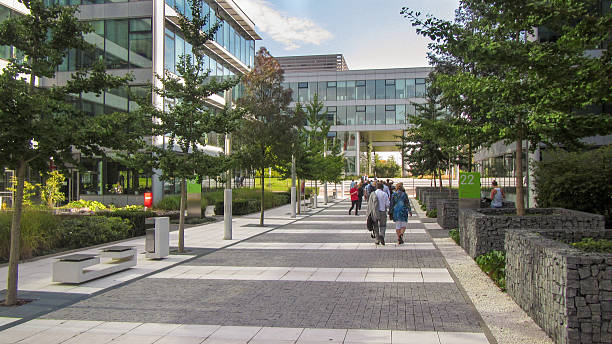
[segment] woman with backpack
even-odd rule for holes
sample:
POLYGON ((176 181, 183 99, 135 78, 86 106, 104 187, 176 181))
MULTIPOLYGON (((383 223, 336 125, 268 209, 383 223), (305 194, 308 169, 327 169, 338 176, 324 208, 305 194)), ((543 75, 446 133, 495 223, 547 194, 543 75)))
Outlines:
POLYGON ((396 228, 396 232, 398 239, 398 244, 403 244, 404 240, 403 236, 405 232, 407 225, 408 215, 412 216, 410 204, 406 193, 402 183, 398 183, 396 187, 396 191, 392 194, 391 205, 389 213, 390 216, 395 223, 396 228))

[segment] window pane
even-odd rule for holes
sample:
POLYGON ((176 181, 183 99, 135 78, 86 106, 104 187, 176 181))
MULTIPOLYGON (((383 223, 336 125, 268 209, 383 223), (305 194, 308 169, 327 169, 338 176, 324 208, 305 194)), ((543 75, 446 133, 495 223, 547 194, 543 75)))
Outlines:
POLYGON ((107 65, 108 69, 115 69, 128 68, 128 52, 129 48, 128 43, 128 20, 106 20, 106 26, 105 31, 106 35, 105 46, 107 65))
POLYGON ((347 108, 344 106, 342 106, 337 108, 337 114, 336 121, 337 125, 345 125, 347 122, 347 108))
POLYGON ((415 79, 406 79, 406 98, 415 98, 415 79))
POLYGON ((355 124, 362 124, 360 125, 366 124, 366 106, 358 106, 356 107, 356 111, 357 123, 355 124))
POLYGON ((289 87, 291 88, 292 92, 292 101, 296 102, 298 98, 298 90, 297 83, 293 82, 294 83, 289 83, 289 87))
MULTIPOLYGON (((178 35, 176 35, 175 38, 175 62, 178 66, 184 54, 184 39, 178 35)), ((177 73, 178 75, 178 71, 177 69, 177 73)))
POLYGON ((390 124, 395 124, 395 119, 396 115, 395 106, 386 106, 385 109, 385 124, 389 125, 390 124))
POLYGON ((365 98, 365 91, 366 87, 365 85, 365 81, 356 81, 356 99, 359 100, 364 100, 365 98))
POLYGON ((405 87, 406 89, 406 84, 405 79, 398 79, 395 84, 396 88, 396 98, 399 99, 404 99, 406 98, 405 87))
POLYGON ((174 34, 170 31, 166 29, 165 42, 165 48, 164 61, 165 69, 171 72, 175 73, 175 67, 174 38, 174 34))
POLYGON ((151 19, 132 19, 130 22, 130 47, 129 54, 130 66, 133 68, 152 68, 152 44, 151 23, 151 19))
POLYGON ((415 95, 417 98, 426 96, 425 95, 426 90, 425 79, 423 78, 419 78, 421 79, 415 79, 416 87, 415 91, 415 95))
POLYGON ((376 81, 374 80, 366 80, 366 95, 365 99, 376 99, 376 81))
POLYGON ((388 99, 394 99, 396 98, 395 91, 395 80, 386 80, 385 83, 385 98, 388 99))
POLYGON ((369 125, 371 124, 375 124, 376 115, 375 110, 375 106, 366 106, 366 122, 365 124, 369 125))
POLYGON ((346 82, 344 81, 341 81, 337 82, 337 101, 346 100, 346 82))
POLYGON ((356 110, 355 106, 350 106, 346 107, 346 124, 351 125, 357 124, 356 123, 356 114, 355 110, 356 110))
POLYGON ((318 88, 317 92, 319 97, 319 100, 323 101, 327 100, 327 82, 318 82, 318 88))
POLYGON ((336 100, 336 82, 327 82, 327 100, 336 100))
POLYGON ((396 124, 405 124, 406 122, 406 120, 405 115, 406 117, 405 109, 405 105, 396 105, 396 124))
POLYGON ((376 80, 376 99, 385 99, 385 80, 376 80))
POLYGON ((376 119, 375 123, 378 124, 385 124, 385 106, 383 105, 376 105, 376 110, 375 108, 376 114, 376 119))
POLYGON ((355 90, 355 81, 347 81, 346 84, 346 100, 355 100, 355 95, 356 97, 355 90))
POLYGON ((335 124, 336 111, 336 107, 327 107, 326 112, 326 118, 329 124, 333 125, 335 124))
POLYGON ((314 99, 314 96, 316 93, 320 102, 321 98, 321 97, 319 93, 318 92, 317 82, 309 82, 308 84, 310 96, 311 99, 314 99))

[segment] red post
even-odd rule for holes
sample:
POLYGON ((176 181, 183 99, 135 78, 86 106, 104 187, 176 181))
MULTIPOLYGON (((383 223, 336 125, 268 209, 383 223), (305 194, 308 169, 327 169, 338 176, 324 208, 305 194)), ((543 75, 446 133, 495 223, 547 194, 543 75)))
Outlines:
POLYGON ((144 195, 144 207, 146 208, 150 208, 152 207, 153 197, 151 192, 145 192, 144 195))

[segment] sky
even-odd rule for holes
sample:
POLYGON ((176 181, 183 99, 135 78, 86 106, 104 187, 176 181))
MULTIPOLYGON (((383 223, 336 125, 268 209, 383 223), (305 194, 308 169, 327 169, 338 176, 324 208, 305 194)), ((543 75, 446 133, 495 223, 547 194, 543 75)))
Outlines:
POLYGON ((411 67, 429 66, 426 55, 428 39, 417 35, 409 20, 400 15, 401 7, 408 7, 424 14, 429 13, 440 18, 452 19, 459 0, 234 0, 255 23, 257 31, 264 39, 256 42, 256 49, 264 45, 273 56, 311 55, 318 54, 343 54, 350 70, 367 69, 411 67))

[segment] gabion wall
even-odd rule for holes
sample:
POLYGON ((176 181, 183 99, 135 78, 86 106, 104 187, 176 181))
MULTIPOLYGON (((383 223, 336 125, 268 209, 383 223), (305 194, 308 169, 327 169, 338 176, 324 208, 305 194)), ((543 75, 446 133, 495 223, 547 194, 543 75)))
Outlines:
MULTIPOLYGON (((453 229, 458 228, 458 214, 459 210, 458 199, 442 199, 437 201, 437 222, 442 228, 447 229, 453 229)), ((515 208, 515 203, 508 201, 503 201, 502 208, 515 208)))
POLYGON ((560 208, 531 208, 526 210, 526 216, 516 216, 516 209, 506 208, 490 209, 459 209, 459 218, 460 244, 472 258, 494 250, 504 250, 505 231, 510 228, 531 229, 566 229, 573 230, 604 229, 604 216, 560 208))
POLYGON ((451 199, 458 200, 458 192, 454 189, 450 196, 447 189, 441 192, 439 191, 430 191, 425 193, 425 197, 426 199, 425 203, 427 211, 437 209, 437 204, 438 200, 451 199))
POLYGON ((536 231, 521 229, 507 229, 505 245, 506 255, 506 285, 508 293, 533 319, 541 327, 559 344, 590 343, 612 343, 612 254, 584 253, 562 242, 576 242, 585 237, 612 239, 612 230, 578 230, 568 229, 536 231))

